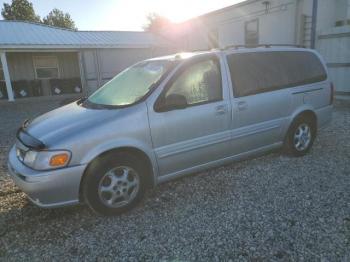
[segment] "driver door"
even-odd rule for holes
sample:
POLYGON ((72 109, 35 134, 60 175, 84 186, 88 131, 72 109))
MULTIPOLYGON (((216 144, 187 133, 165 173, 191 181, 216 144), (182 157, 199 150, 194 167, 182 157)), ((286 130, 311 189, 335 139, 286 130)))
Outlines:
POLYGON ((179 173, 187 172, 213 161, 221 159, 230 155, 230 135, 231 113, 229 94, 226 81, 221 72, 221 63, 218 57, 213 55, 206 55, 199 58, 193 58, 180 67, 164 88, 155 105, 149 105, 149 120, 152 139, 158 163, 160 175, 175 175, 179 173), (167 98, 178 97, 185 98, 187 106, 163 110, 157 109, 157 103, 167 104, 167 98))

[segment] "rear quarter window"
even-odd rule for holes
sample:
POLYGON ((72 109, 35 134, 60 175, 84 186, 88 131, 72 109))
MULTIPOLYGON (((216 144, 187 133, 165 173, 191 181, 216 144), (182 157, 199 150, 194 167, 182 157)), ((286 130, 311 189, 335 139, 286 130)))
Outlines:
POLYGON ((299 51, 275 51, 271 52, 240 53, 228 55, 227 58, 235 96, 241 97, 290 87, 314 83, 326 80, 327 76, 324 68, 318 57, 313 52, 299 51))

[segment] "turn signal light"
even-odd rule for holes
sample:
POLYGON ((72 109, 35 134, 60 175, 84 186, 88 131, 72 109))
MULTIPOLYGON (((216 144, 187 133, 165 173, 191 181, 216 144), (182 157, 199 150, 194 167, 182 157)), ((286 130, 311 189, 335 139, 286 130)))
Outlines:
POLYGON ((65 153, 61 153, 63 154, 58 154, 51 157, 50 162, 50 166, 55 167, 65 166, 69 160, 69 155, 65 153))

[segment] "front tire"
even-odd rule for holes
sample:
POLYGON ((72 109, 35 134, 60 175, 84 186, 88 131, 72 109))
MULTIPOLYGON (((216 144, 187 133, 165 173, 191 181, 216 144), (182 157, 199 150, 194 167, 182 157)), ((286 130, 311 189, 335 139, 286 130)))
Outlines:
POLYGON ((296 119, 292 124, 288 131, 287 136, 285 142, 285 146, 286 152, 290 155, 298 157, 303 156, 309 152, 312 146, 316 136, 317 131, 316 122, 312 119, 308 117, 303 116, 296 119))
POLYGON ((132 155, 127 153, 112 153, 95 160, 88 168, 85 175, 82 186, 84 200, 92 210, 99 214, 108 216, 120 214, 133 208, 142 198, 146 189, 146 178, 145 169, 139 159, 132 155))

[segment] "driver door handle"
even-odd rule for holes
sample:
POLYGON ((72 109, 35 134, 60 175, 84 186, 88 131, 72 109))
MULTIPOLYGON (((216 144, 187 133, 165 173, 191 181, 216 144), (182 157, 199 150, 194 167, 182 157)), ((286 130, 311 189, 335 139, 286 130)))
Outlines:
POLYGON ((215 113, 218 115, 222 115, 226 113, 227 111, 228 113, 228 107, 225 103, 224 105, 220 105, 215 108, 215 113))
POLYGON ((246 101, 239 101, 237 104, 239 110, 242 111, 246 109, 247 109, 248 105, 246 101))

